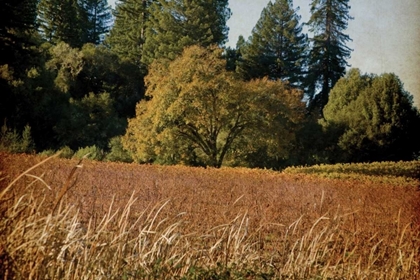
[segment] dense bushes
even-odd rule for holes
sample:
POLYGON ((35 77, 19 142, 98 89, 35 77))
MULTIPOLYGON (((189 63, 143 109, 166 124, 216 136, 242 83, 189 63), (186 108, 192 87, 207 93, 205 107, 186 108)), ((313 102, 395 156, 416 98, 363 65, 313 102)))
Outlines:
POLYGON ((16 131, 16 129, 13 130, 8 128, 6 124, 4 124, 1 129, 0 134, 0 151, 5 151, 15 153, 30 153, 34 151, 34 143, 32 139, 30 126, 25 126, 21 134, 16 131))
POLYGON ((415 161, 401 162, 386 162, 364 163, 339 164, 331 165, 323 164, 325 165, 317 165, 306 167, 288 167, 283 171, 286 173, 322 174, 326 175, 331 174, 338 174, 347 175, 352 174, 376 176, 386 176, 403 177, 420 179, 420 161, 415 161))

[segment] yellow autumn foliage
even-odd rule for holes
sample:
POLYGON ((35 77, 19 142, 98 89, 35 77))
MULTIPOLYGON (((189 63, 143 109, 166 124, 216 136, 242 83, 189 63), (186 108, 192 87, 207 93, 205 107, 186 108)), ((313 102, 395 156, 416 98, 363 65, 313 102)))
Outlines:
POLYGON ((282 156, 287 154, 286 149, 294 138, 293 126, 303 117, 304 105, 301 101, 301 92, 292 89, 281 81, 272 81, 264 79, 247 82, 236 79, 235 74, 226 70, 226 62, 222 57, 222 49, 215 47, 208 49, 197 46, 193 46, 185 49, 183 55, 172 62, 157 61, 151 65, 146 81, 147 89, 146 95, 148 99, 137 104, 136 117, 130 120, 126 134, 123 138, 123 145, 132 152, 137 162, 152 162, 168 164, 182 163, 187 164, 196 164, 221 167, 227 156, 246 158, 246 155, 264 147, 271 155, 282 156))

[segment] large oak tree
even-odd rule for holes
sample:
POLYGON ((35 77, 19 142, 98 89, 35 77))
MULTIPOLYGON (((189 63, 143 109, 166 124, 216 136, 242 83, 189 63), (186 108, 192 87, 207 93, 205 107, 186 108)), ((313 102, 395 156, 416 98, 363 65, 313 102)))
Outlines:
POLYGON ((292 132, 282 128, 291 127, 290 123, 298 120, 294 116, 304 111, 300 92, 291 89, 280 81, 259 80, 247 83, 235 79, 234 73, 226 71, 226 61, 222 56, 222 49, 214 47, 209 50, 198 46, 192 46, 184 50, 183 55, 168 64, 166 60, 153 62, 146 78, 148 100, 141 101, 136 107, 136 117, 130 120, 126 134, 123 139, 124 146, 133 153, 134 158, 140 162, 200 164, 219 167, 223 164, 227 154, 244 158, 244 154, 255 152, 258 148, 263 146, 271 151, 281 148, 280 142, 290 139, 287 135, 292 132), (238 152, 232 151, 233 147, 238 152))

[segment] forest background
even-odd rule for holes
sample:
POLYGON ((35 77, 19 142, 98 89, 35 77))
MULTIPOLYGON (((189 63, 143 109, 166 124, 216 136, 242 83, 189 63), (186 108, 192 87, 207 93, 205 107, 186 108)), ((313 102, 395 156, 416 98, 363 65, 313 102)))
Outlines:
MULTIPOLYGON (((419 30, 412 16, 418 9, 418 2, 411 1, 403 16, 398 16, 400 28, 388 27, 389 37, 378 35, 378 25, 363 31, 374 42, 381 37, 374 51, 383 57, 379 61, 359 44, 358 35, 350 33, 353 20, 351 10, 360 11, 362 7, 345 0, 326 1, 314 0, 301 10, 308 18, 301 18, 297 1, 279 0, 267 3, 248 38, 240 36, 234 47, 228 26, 235 16, 235 0, 230 11, 228 1, 167 1, 131 0, 117 1, 114 11, 105 0, 40 0, 2 1, 1 8, 0 48, 4 55, 0 62, 0 117, 3 121, 0 144, 1 149, 16 152, 42 152, 48 154, 62 149, 64 156, 79 156, 89 153, 96 159, 170 164, 209 165, 218 167, 223 165, 274 168, 321 163, 397 160, 411 160, 419 157, 420 143, 417 132, 420 118, 412 95, 396 75, 388 73, 387 63, 410 66, 419 57, 416 34, 402 30, 419 30), (366 69, 350 69, 353 47, 358 57, 363 56, 366 64, 379 64, 380 74, 363 73, 366 69), (413 40, 398 47, 386 39, 395 37, 395 29, 413 40), (413 58, 408 60, 397 55, 384 56, 381 52, 390 49, 396 54, 402 50, 413 58)), ((411 89, 417 73, 414 68, 411 75, 402 74, 409 82, 411 89)), ((386 0, 382 5, 385 11, 390 2, 386 0)))
MULTIPOLYGON (((392 72, 399 76, 404 83, 405 88, 414 95, 414 103, 419 109, 420 105, 420 82, 418 78, 420 59, 420 2, 413 0, 402 1, 382 0, 365 1, 361 0, 351 0, 349 3, 351 7, 350 14, 355 19, 349 22, 347 32, 353 40, 347 44, 354 50, 348 62, 352 67, 359 68, 364 72, 375 73, 392 72)), ((231 0, 229 4, 233 14, 226 24, 230 27, 228 46, 234 47, 240 34, 248 38, 260 15, 262 10, 270 0, 231 0)), ((300 8, 299 13, 302 17, 302 21, 306 22, 310 17, 310 1, 304 0, 294 0, 293 5, 300 8)), ((111 0, 110 5, 116 1, 111 0)))

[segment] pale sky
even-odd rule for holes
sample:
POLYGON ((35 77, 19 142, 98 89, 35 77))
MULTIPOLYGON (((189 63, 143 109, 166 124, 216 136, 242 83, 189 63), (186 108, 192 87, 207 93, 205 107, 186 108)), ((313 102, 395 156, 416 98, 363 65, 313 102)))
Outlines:
MULTIPOLYGON (((346 33, 354 40, 348 43, 349 47, 353 49, 349 63, 353 67, 359 68, 362 72, 378 74, 389 72, 395 73, 404 82, 404 88, 412 94, 416 105, 420 109, 420 0, 350 0, 350 15, 355 19, 350 21, 346 33)), ((239 35, 243 35, 247 39, 260 16, 262 10, 270 0, 229 0, 232 13, 231 19, 227 23, 230 28, 228 46, 235 47, 239 35)), ((307 22, 310 16, 309 7, 311 0, 294 0, 294 7, 300 7, 299 13, 302 17, 301 22, 307 22)), ((110 5, 114 5, 115 0, 108 0, 110 5)))

